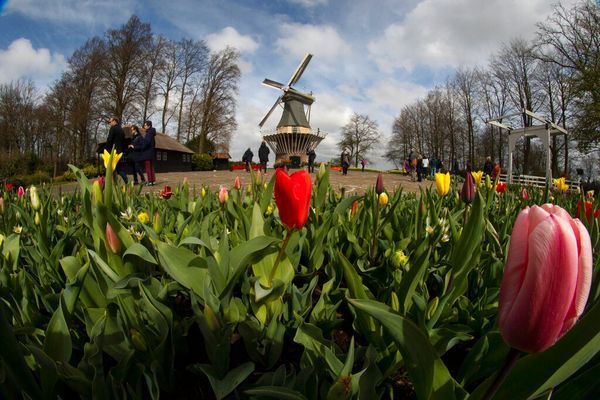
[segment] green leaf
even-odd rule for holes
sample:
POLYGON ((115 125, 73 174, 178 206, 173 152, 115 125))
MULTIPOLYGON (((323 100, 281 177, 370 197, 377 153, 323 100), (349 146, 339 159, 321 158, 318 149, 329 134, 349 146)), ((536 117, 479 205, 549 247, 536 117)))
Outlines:
POLYGON ((72 346, 71 336, 69 330, 63 311, 63 301, 61 297, 59 304, 48 324, 45 334, 44 345, 44 350, 53 360, 61 362, 68 363, 71 356, 72 346))
POLYGON ((307 400, 307 397, 300 393, 292 389, 286 387, 276 386, 263 386, 255 388, 245 390, 244 394, 255 396, 259 398, 269 398, 285 400, 307 400))
POLYGON ((149 251, 146 247, 141 244, 136 242, 130 245, 124 253, 123 258, 128 255, 133 255, 138 257, 147 262, 155 265, 158 264, 156 260, 149 251))
POLYGON ((205 280, 210 279, 206 268, 200 268, 201 260, 199 256, 186 248, 182 247, 176 247, 163 242, 156 242, 158 253, 160 266, 174 279, 183 286, 193 291, 203 300, 205 297, 205 280))
POLYGON ((444 364, 437 355, 425 333, 409 319, 395 313, 387 305, 371 300, 348 299, 348 301, 355 307, 369 314, 387 328, 399 348, 405 362, 405 366, 414 385, 419 399, 456 399, 455 390, 457 385, 444 364))
POLYGON ((213 368, 209 365, 203 364, 194 366, 206 375, 216 396, 217 400, 223 399, 228 395, 252 373, 255 368, 254 363, 250 362, 246 362, 228 372, 222 380, 215 376, 213 368))

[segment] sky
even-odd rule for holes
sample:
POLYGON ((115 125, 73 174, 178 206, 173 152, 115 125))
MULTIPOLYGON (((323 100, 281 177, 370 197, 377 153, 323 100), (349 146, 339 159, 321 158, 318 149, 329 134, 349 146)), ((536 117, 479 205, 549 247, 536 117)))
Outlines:
MULTIPOLYGON (((295 87, 299 91, 312 92, 316 100, 311 109, 311 127, 328 134, 317 149, 317 161, 327 161, 340 155, 337 146, 343 128, 354 113, 365 114, 378 123, 382 141, 367 157, 369 167, 386 169, 392 167, 382 157, 392 132, 392 125, 402 108, 425 96, 430 89, 445 82, 458 67, 488 66, 489 57, 514 37, 533 38, 536 30, 535 24, 546 19, 556 2, 544 0, 240 0, 0 0, 0 84, 23 78, 34 80, 41 93, 66 70, 68 58, 91 37, 103 35, 108 29, 121 27, 133 14, 151 25, 153 32, 175 40, 186 38, 205 41, 211 50, 217 51, 229 46, 239 49, 241 75, 236 115, 238 126, 229 149, 233 159, 238 161, 249 146, 256 155, 262 136, 258 124, 279 96, 279 91, 261 84, 265 77, 286 84, 306 53, 313 54, 313 58, 295 87)), ((282 111, 276 110, 262 129, 266 131, 274 129, 282 111)), ((576 0, 562 0, 563 5, 571 6, 576 0)))

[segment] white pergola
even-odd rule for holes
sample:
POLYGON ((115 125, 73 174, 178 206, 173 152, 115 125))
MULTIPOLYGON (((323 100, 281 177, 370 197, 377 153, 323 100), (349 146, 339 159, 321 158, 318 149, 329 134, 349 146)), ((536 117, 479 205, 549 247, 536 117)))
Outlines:
POLYGON ((547 185, 552 185, 552 179, 550 143, 550 137, 559 134, 564 134, 566 137, 569 133, 563 128, 543 117, 526 109, 523 109, 519 112, 506 115, 487 120, 486 123, 500 128, 509 132, 508 143, 509 147, 507 179, 508 183, 512 183, 513 155, 517 139, 521 137, 530 137, 534 136, 541 139, 546 150, 546 179, 547 185), (514 128, 498 121, 525 114, 542 123, 541 125, 537 125, 520 128, 514 128))

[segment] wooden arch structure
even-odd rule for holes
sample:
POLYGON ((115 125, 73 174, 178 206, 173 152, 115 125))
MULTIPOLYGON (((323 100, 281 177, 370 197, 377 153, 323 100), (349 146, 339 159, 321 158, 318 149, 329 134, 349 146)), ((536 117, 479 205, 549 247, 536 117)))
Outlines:
POLYGON ((559 134, 564 134, 566 137, 569 133, 563 128, 543 117, 526 109, 522 109, 521 112, 505 115, 487 120, 486 123, 507 131, 509 135, 508 140, 509 151, 508 154, 508 164, 507 179, 508 183, 512 183, 513 157, 513 153, 515 149, 517 139, 521 137, 530 137, 534 136, 539 138, 543 143, 546 153, 546 183, 549 187, 552 183, 551 157, 550 144, 550 137, 559 134), (522 115, 524 114, 541 123, 540 125, 535 125, 519 128, 514 128, 501 122, 504 119, 522 115))

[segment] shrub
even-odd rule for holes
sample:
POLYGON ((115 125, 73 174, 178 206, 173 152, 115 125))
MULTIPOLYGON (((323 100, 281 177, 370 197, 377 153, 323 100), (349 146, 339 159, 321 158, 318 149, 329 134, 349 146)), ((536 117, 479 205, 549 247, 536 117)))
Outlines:
POLYGON ((208 171, 214 169, 212 157, 209 154, 203 153, 199 154, 194 154, 192 157, 192 169, 196 171, 208 171))
POLYGON ((91 178, 97 177, 100 173, 100 172, 99 168, 95 165, 91 164, 86 164, 81 169, 83 173, 84 173, 86 177, 91 178))

